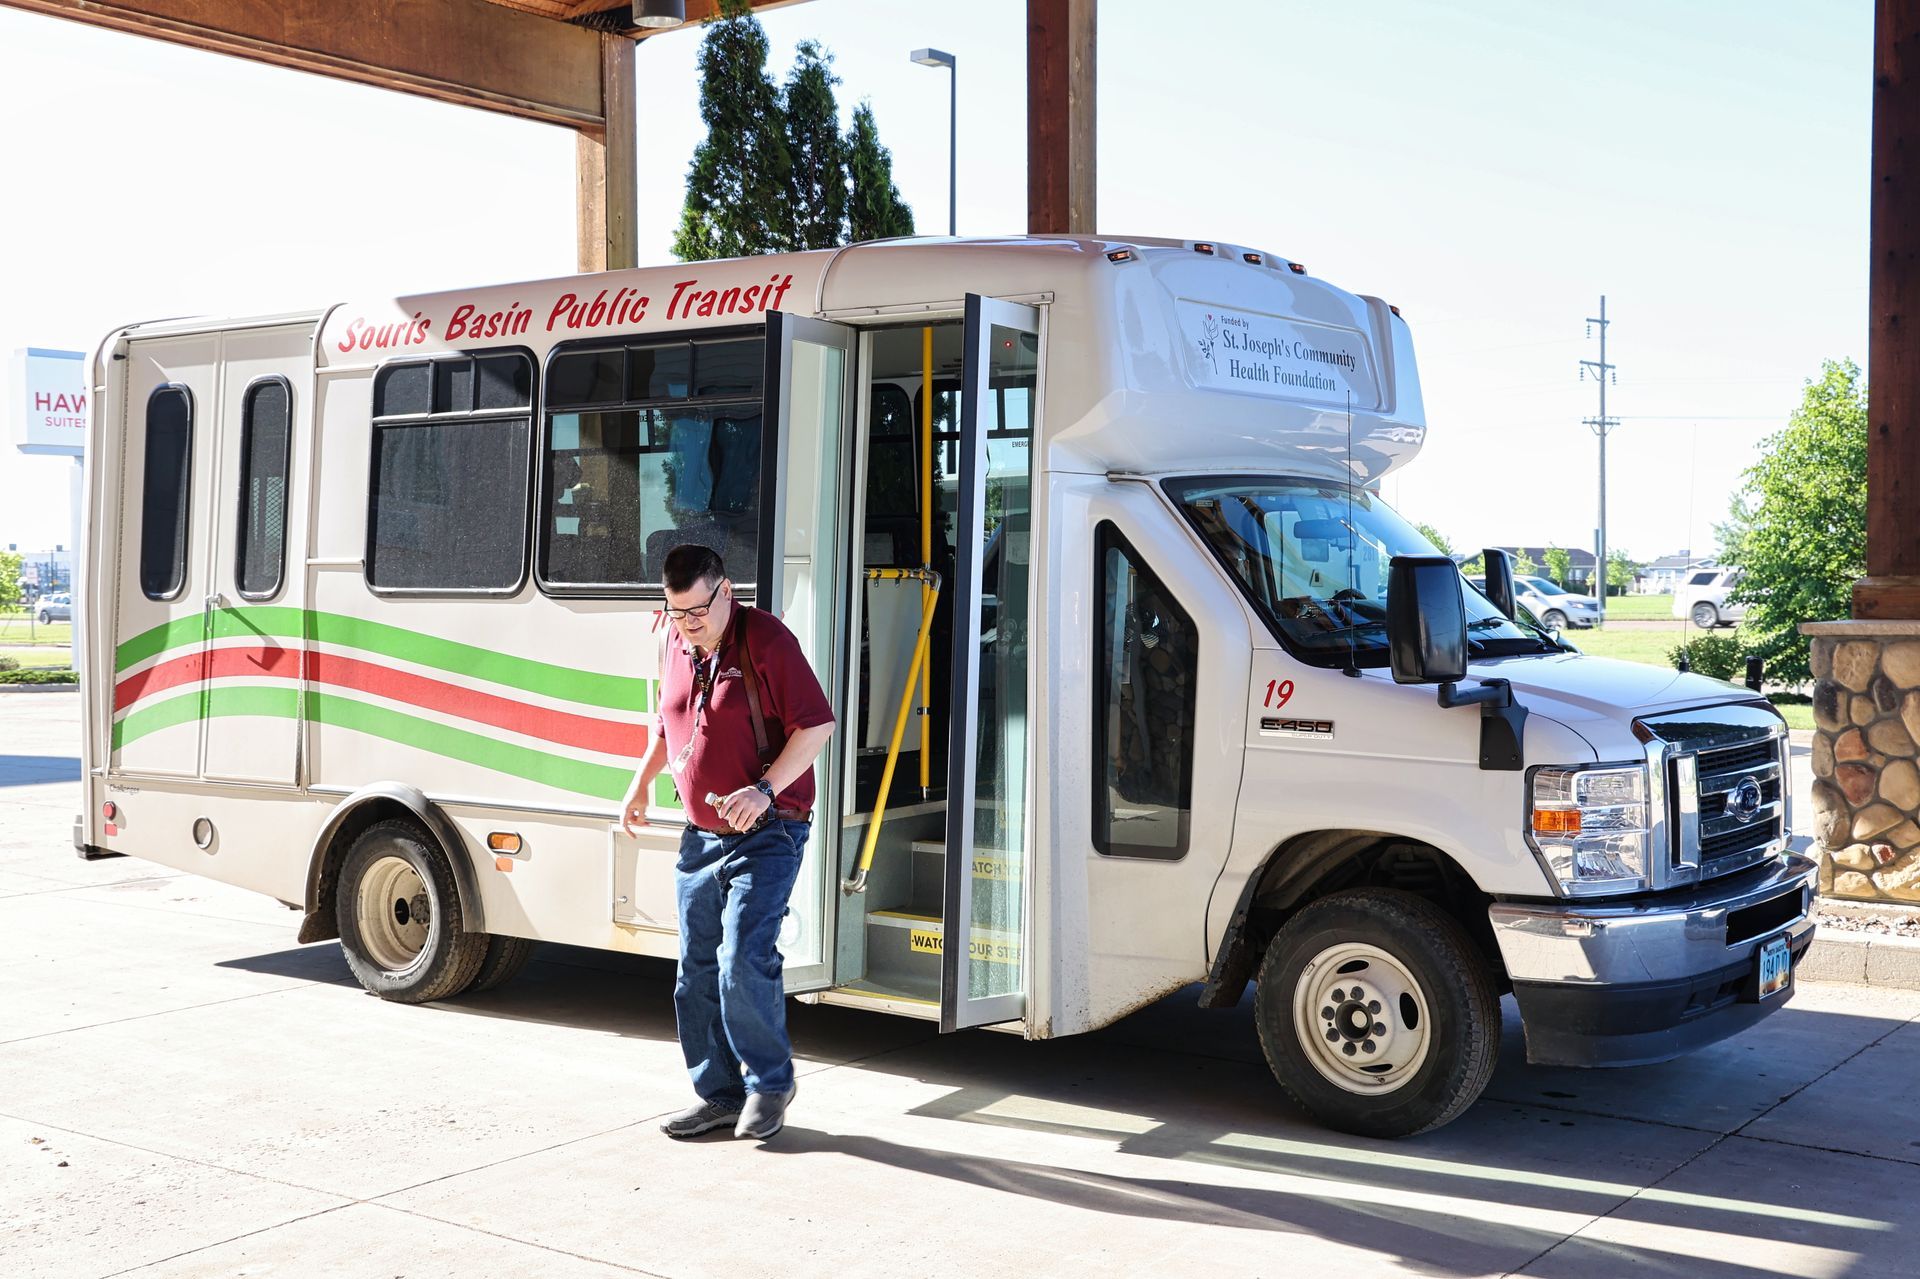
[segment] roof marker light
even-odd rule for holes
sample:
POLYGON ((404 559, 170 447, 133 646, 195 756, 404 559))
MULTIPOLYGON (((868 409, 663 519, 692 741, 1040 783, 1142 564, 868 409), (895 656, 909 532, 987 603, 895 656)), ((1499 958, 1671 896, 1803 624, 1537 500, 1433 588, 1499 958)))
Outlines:
POLYGON ((1256 265, 1262 265, 1264 260, 1261 254, 1254 252, 1247 252, 1242 255, 1244 260, 1248 263, 1256 265))
POLYGON ((1215 245, 1208 242, 1196 242, 1193 247, 1196 252, 1209 255, 1215 254, 1215 245))
POLYGON ((1303 264, 1296 262, 1289 262, 1288 265, 1290 271, 1295 274, 1303 275, 1307 274, 1307 269, 1303 264))
POLYGON ((1131 249, 1123 248, 1110 251, 1105 255, 1109 261, 1117 264, 1135 260, 1137 255, 1131 249))
POLYGON ((1392 314, 1397 317, 1401 316, 1401 309, 1396 305, 1389 304, 1389 309, 1392 314))

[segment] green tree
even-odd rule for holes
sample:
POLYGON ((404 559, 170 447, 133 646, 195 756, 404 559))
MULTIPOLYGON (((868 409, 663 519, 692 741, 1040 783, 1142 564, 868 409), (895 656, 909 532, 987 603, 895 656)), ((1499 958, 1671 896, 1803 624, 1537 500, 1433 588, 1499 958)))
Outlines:
POLYGON ((19 552, 0 551, 0 610, 10 610, 18 607, 21 602, 20 574, 24 558, 19 552))
POLYGON ((1545 556, 1547 573, 1553 581, 1563 586, 1567 585, 1571 572, 1571 555, 1565 548, 1553 546, 1546 549, 1545 556))
POLYGON ((799 249, 831 248, 847 243, 848 173, 846 161, 852 138, 841 135, 834 87, 841 82, 831 69, 831 54, 810 39, 799 44, 795 63, 784 89, 785 125, 790 158, 789 195, 792 224, 792 247, 799 249))
POLYGON ((792 163, 781 92, 767 73, 768 36, 743 0, 723 0, 721 16, 710 24, 700 46, 700 111, 709 133, 696 148, 689 172, 681 222, 672 248, 677 257, 689 261, 784 251, 792 247, 793 214, 789 201, 792 163))
POLYGON ((1426 523, 1417 523, 1415 527, 1435 548, 1443 554, 1451 555, 1453 551, 1452 544, 1433 526, 1426 523))
POLYGON ((1540 567, 1530 556, 1524 548, 1517 548, 1513 568, 1515 577, 1526 576, 1534 576, 1539 574, 1540 567))
POLYGON ((1806 381, 1802 401, 1783 429, 1760 444, 1758 462, 1746 471, 1727 523, 1718 528, 1725 562, 1743 571, 1733 597, 1749 606, 1744 623, 1750 652, 1761 655, 1772 678, 1793 684, 1810 678, 1808 642, 1798 633, 1800 623, 1848 617, 1852 585, 1865 571, 1867 392, 1858 367, 1850 361, 1824 361, 1820 377, 1806 381))
POLYGON ((911 235, 915 233, 912 211, 902 199, 892 177, 890 150, 880 143, 876 122, 870 103, 863 101, 854 112, 852 128, 848 136, 848 166, 852 186, 849 208, 849 229, 852 242, 911 235))
POLYGON ((1609 550, 1606 580, 1610 590, 1623 593, 1631 587, 1641 567, 1639 563, 1631 559, 1624 550, 1609 550))

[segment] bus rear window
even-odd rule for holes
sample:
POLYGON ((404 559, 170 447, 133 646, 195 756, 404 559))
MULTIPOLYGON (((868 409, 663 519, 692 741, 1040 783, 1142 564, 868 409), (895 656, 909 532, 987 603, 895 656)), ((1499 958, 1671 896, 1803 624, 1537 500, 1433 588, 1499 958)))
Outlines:
POLYGON ((148 400, 142 502, 142 529, 139 572, 142 591, 151 600, 169 599, 179 594, 185 583, 192 444, 193 408, 189 389, 172 384, 158 387, 148 400))

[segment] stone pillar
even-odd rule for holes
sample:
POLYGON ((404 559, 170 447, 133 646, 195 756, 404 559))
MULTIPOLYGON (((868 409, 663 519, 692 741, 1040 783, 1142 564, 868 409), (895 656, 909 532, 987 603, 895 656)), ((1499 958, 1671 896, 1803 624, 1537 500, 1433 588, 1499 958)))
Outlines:
POLYGON ((1815 842, 1812 852, 1820 864, 1819 889, 1830 896, 1855 900, 1920 901, 1920 651, 1920 621, 1853 621, 1805 624, 1801 630, 1810 638, 1816 732, 1812 751, 1815 842))

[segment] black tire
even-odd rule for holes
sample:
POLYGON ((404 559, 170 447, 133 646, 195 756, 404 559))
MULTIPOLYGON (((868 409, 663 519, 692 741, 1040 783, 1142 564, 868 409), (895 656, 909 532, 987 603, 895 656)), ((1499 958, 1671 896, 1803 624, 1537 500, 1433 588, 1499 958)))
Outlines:
POLYGON ((1541 620, 1548 629, 1555 631, 1566 629, 1568 625, 1568 618, 1562 611, 1555 609, 1549 609, 1541 620))
MULTIPOLYGON (((1435 1129, 1455 1119, 1477 1099, 1492 1076, 1498 1055, 1501 1013, 1492 972, 1461 925, 1428 900, 1394 889, 1361 889, 1338 893, 1312 903, 1288 921, 1271 942, 1260 970, 1256 995, 1256 1025, 1267 1063, 1286 1092, 1319 1122, 1338 1131, 1378 1138, 1406 1137, 1435 1129), (1341 1084, 1309 1054, 1296 1023, 1297 995, 1307 996, 1308 1034, 1333 1036, 1339 1011, 1329 1015, 1311 974, 1301 985, 1307 966, 1340 945, 1370 946, 1402 966, 1426 1004, 1425 1052, 1398 1083, 1379 1092, 1356 1092, 1341 1084)), ((1418 1042, 1416 1019, 1390 1014, 1373 1028, 1411 1037, 1398 1043, 1418 1042)), ((1372 980, 1369 966, 1350 959, 1320 979, 1352 973, 1356 995, 1363 975, 1372 980)), ((1382 1011, 1375 1000, 1352 1014, 1370 1021, 1382 1011)), ((1349 1052, 1358 1072, 1385 1066, 1362 1066, 1363 1055, 1349 1052)), ((1362 1044, 1342 1042, 1343 1053, 1362 1044)))
POLYGON ((40 625, 47 625, 51 624, 51 616, 47 611, 41 611, 38 616, 38 621, 40 625))
POLYGON ((1702 629, 1715 629, 1721 625, 1720 615, 1716 606, 1709 602, 1703 601, 1696 603, 1691 610, 1691 619, 1696 626, 1702 629))
POLYGON ((523 970, 536 950, 538 943, 531 939, 496 934, 490 935, 487 949, 477 976, 467 988, 467 993, 479 993, 494 989, 510 981, 523 970))
POLYGON ((461 905, 451 866, 443 850, 423 829, 408 820, 375 823, 356 839, 342 866, 336 889, 336 913, 342 945, 351 970, 367 991, 395 1002, 422 1003, 451 997, 471 986, 487 954, 489 935, 464 931, 461 905), (361 908, 364 887, 369 897, 380 891, 379 879, 404 881, 407 894, 382 907, 382 919, 364 917, 361 908), (410 927, 419 931, 417 950, 402 936, 410 927), (398 962, 398 952, 415 949, 411 962, 398 962), (384 915, 392 910, 395 925, 390 931, 384 915), (395 861, 405 865, 417 879, 409 879, 395 861), (418 922, 423 904, 427 922, 418 922))

